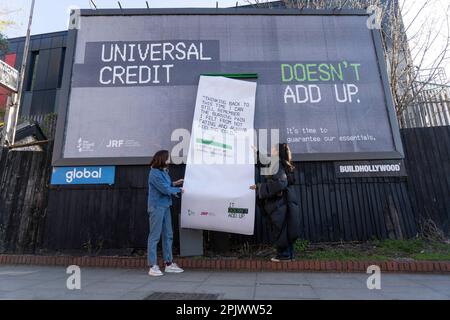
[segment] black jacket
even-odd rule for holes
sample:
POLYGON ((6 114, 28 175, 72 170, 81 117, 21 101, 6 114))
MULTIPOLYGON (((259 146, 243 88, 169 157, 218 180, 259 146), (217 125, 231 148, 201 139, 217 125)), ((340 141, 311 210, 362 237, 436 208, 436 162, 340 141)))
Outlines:
POLYGON ((271 229, 271 238, 275 246, 282 248, 294 243, 300 236, 300 219, 299 194, 295 189, 295 185, 288 181, 295 181, 293 173, 286 170, 280 165, 277 173, 271 176, 267 176, 262 182, 257 185, 257 196, 264 213, 269 218, 271 229), (287 175, 290 175, 289 180, 287 175))

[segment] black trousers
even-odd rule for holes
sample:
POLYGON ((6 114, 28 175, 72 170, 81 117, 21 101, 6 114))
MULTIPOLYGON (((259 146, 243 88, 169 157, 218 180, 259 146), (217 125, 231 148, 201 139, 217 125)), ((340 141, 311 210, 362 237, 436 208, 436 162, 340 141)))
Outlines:
POLYGON ((290 259, 294 258, 294 248, 293 244, 291 244, 287 247, 277 247, 277 255, 281 256, 282 257, 290 258, 290 259))

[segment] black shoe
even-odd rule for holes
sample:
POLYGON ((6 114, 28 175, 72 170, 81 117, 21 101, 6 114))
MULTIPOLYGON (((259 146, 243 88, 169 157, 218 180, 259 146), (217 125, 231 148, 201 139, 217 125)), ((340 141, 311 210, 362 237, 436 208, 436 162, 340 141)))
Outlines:
POLYGON ((271 258, 271 261, 274 262, 287 262, 291 261, 291 258, 287 256, 282 256, 278 255, 275 257, 271 258))

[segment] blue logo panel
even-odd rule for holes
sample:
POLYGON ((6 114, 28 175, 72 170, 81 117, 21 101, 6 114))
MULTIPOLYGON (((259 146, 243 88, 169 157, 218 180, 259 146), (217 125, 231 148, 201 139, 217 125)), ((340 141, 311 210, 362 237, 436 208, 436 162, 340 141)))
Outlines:
POLYGON ((52 172, 51 183, 53 185, 66 185, 89 184, 106 184, 110 185, 114 184, 115 180, 115 166, 90 166, 88 167, 54 167, 52 172))

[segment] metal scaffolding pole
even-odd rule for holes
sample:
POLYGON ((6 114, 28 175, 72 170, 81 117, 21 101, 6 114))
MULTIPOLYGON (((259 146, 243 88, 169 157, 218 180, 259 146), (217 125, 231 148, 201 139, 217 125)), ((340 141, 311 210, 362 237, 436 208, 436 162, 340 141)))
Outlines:
MULTIPOLYGON (((20 108, 21 99, 23 91, 26 68, 28 61, 28 57, 30 42, 31 27, 32 23, 34 8, 35 4, 35 0, 32 0, 29 19, 26 37, 23 55, 22 63, 20 68, 19 83, 18 92, 12 95, 12 105, 9 110, 8 114, 10 115, 8 120, 13 122, 7 126, 11 129, 11 137, 7 137, 10 145, 14 145, 15 141, 16 131, 20 108)), ((5 133, 8 134, 8 132, 5 133)))

